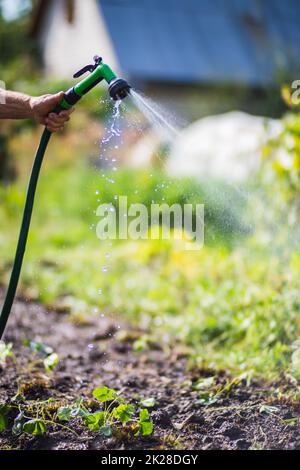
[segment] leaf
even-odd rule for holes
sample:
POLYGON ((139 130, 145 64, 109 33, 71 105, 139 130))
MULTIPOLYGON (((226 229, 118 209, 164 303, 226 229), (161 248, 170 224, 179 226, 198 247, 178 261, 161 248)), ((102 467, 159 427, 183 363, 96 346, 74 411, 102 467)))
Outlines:
POLYGON ((61 421, 69 421, 71 418, 72 408, 68 407, 60 407, 57 412, 57 418, 61 421))
POLYGON ((147 351, 149 348, 149 340, 147 336, 145 335, 134 341, 133 346, 133 350, 136 352, 140 352, 147 351))
POLYGON ((116 398, 117 398, 118 395, 116 391, 105 386, 98 388, 93 390, 93 395, 97 400, 101 402, 105 402, 110 401, 116 398))
POLYGON ((140 422, 145 422, 149 421, 150 417, 149 411, 146 409, 142 409, 140 412, 140 422))
POLYGON ((4 405, 0 405, 0 432, 1 432, 6 429, 7 425, 7 421, 6 417, 9 412, 11 408, 7 405, 3 404, 4 405))
POLYGON ((205 378, 200 379, 199 378, 193 386, 193 389, 196 390, 204 390, 209 389, 213 384, 214 386, 215 379, 213 376, 205 378))
POLYGON ((4 431, 5 430, 7 426, 6 424, 6 420, 5 416, 1 413, 0 414, 0 432, 4 431))
POLYGON ((141 422, 140 425, 140 432, 139 430, 140 435, 144 436, 148 436, 152 434, 153 430, 153 423, 149 421, 145 421, 147 422, 141 422))
POLYGON ((133 405, 129 404, 121 404, 113 410, 113 416, 117 418, 124 424, 125 424, 131 420, 133 416, 135 411, 135 407, 133 405))
POLYGON ((139 430, 137 434, 140 435, 147 436, 153 433, 153 424, 150 420, 150 415, 148 410, 146 409, 142 409, 143 410, 140 410, 139 418, 140 416, 139 423, 139 430))
POLYGON ((56 353, 52 353, 47 357, 43 360, 45 369, 47 372, 51 372, 54 368, 59 362, 59 358, 57 354, 56 353))
POLYGON ((112 429, 110 425, 105 425, 100 428, 100 432, 106 436, 106 437, 110 437, 112 434, 112 429))
POLYGON ((71 411, 71 416, 74 417, 80 417, 84 418, 88 413, 82 408, 80 406, 73 408, 71 411))
POLYGON ((259 409, 260 414, 261 413, 265 413, 272 414, 277 413, 279 412, 279 408, 275 406, 266 405, 262 405, 259 409))
POLYGON ((12 430, 12 434, 17 435, 21 434, 23 430, 23 425, 25 420, 24 418, 24 414, 25 413, 21 412, 15 418, 12 430))
POLYGON ((93 431, 99 431, 101 427, 103 427, 105 421, 106 413, 102 411, 96 411, 98 412, 90 413, 85 415, 84 420, 89 429, 93 431))
POLYGON ((155 406, 156 401, 154 397, 149 397, 151 398, 144 399, 140 401, 141 406, 148 408, 150 408, 154 406, 155 406))
POLYGON ((81 407, 82 404, 84 400, 82 396, 80 398, 76 399, 75 403, 76 407, 79 407, 77 408, 81 407))
POLYGON ((6 364, 6 360, 7 358, 12 356, 13 355, 12 350, 12 343, 10 343, 6 344, 5 342, 1 341, 0 342, 0 365, 4 368, 6 364))
POLYGON ((206 391, 207 392, 200 392, 199 394, 199 398, 200 399, 196 400, 196 404, 202 405, 203 406, 207 406, 213 404, 217 402, 217 398, 215 397, 210 393, 206 391))
POLYGON ((26 340, 23 342, 24 346, 28 347, 32 352, 36 352, 46 357, 51 355, 53 353, 53 349, 49 346, 41 342, 37 342, 29 340, 26 340))
POLYGON ((46 425, 43 420, 38 419, 34 419, 26 422, 23 426, 23 431, 28 434, 30 434, 36 436, 44 434, 46 431, 46 425))

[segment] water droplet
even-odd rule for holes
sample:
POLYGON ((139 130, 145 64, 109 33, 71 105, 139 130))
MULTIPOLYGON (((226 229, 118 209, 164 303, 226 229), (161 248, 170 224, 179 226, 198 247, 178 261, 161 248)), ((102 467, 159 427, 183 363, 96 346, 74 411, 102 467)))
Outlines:
POLYGON ((102 268, 102 272, 105 272, 103 273, 108 272, 108 266, 103 266, 102 268))
POLYGON ((99 288, 98 290, 98 294, 101 295, 102 293, 102 289, 99 288))

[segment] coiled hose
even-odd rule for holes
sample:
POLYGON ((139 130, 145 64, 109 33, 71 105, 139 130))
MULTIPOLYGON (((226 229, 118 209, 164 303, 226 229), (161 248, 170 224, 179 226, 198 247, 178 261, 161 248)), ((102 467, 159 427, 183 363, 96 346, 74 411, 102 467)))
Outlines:
POLYGON ((25 251, 31 219, 36 189, 40 171, 46 149, 52 134, 47 128, 45 128, 42 135, 35 157, 29 181, 21 226, 18 241, 15 257, 11 274, 0 318, 0 339, 2 338, 11 310, 12 305, 14 300, 22 266, 23 259, 25 251))

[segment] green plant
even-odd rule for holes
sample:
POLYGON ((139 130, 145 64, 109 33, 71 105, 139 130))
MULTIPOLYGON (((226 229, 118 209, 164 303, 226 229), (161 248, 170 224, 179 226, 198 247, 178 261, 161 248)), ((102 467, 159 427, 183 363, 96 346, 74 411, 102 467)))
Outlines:
POLYGON ((13 347, 12 343, 10 343, 6 344, 5 342, 1 341, 0 342, 0 366, 4 368, 5 367, 7 358, 13 356, 12 347, 13 347))
POLYGON ((76 427, 85 427, 94 432, 99 432, 106 437, 111 436, 114 431, 120 426, 136 436, 147 436, 153 433, 153 426, 150 415, 147 409, 142 408, 138 411, 134 405, 126 402, 124 398, 121 394, 113 389, 104 386, 98 388, 93 391, 93 396, 96 402, 81 397, 69 405, 57 406, 54 399, 49 399, 44 402, 27 401, 21 396, 16 397, 10 404, 0 404, 0 432, 9 428, 9 421, 13 422, 11 430, 12 434, 19 435, 23 433, 35 436, 41 435, 48 431, 50 426, 54 427, 58 426, 76 434, 75 430, 64 424, 69 422, 76 423, 76 427))
POLYGON ((146 408, 151 408, 155 406, 156 402, 155 398, 154 397, 151 397, 143 399, 140 401, 140 405, 146 408))
POLYGON ((128 423, 137 428, 136 435, 140 435, 145 436, 150 435, 153 431, 153 425, 150 418, 149 412, 145 409, 140 410, 139 418, 135 418, 136 408, 134 405, 126 403, 124 397, 118 392, 113 389, 104 386, 98 388, 93 391, 93 395, 97 402, 101 404, 101 408, 94 411, 90 411, 82 399, 78 401, 73 405, 59 408, 57 412, 57 417, 59 420, 69 422, 72 418, 77 417, 92 431, 101 433, 108 437, 112 434, 115 426, 119 423, 126 427, 128 423))
POLYGON ((29 348, 32 352, 36 353, 43 358, 43 364, 46 371, 47 372, 52 372, 54 368, 59 362, 59 358, 57 354, 58 353, 55 353, 51 347, 43 343, 29 340, 25 340, 24 345, 29 348))

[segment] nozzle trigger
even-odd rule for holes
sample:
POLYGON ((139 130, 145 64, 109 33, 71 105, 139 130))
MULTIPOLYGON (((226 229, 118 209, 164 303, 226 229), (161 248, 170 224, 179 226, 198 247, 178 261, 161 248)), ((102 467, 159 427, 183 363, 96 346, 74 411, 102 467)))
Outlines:
POLYGON ((87 72, 93 72, 100 63, 101 63, 102 59, 102 58, 98 56, 94 56, 93 59, 94 60, 94 64, 89 64, 85 66, 73 75, 73 78, 77 78, 87 72))
POLYGON ((84 67, 77 72, 73 75, 73 78, 77 78, 84 74, 85 73, 89 71, 90 72, 92 72, 94 70, 94 66, 92 65, 88 65, 84 67))

